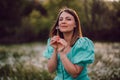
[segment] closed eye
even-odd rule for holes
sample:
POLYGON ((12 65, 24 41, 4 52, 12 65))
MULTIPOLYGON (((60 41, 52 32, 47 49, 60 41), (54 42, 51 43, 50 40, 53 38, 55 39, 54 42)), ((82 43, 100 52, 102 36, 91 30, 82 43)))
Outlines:
POLYGON ((70 21, 72 19, 68 18, 66 19, 70 21))
POLYGON ((59 21, 62 21, 63 19, 64 18, 59 18, 59 21))
MULTIPOLYGON (((68 17, 65 18, 65 19, 69 21, 73 20, 72 19, 68 17)), ((63 19, 63 18, 59 18, 59 21, 62 21, 63 19)))

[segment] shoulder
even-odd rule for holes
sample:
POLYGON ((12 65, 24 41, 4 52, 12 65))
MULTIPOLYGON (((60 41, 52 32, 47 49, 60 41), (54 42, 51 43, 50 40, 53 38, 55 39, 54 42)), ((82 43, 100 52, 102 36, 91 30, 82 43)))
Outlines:
POLYGON ((80 37, 78 40, 78 42, 92 42, 92 40, 87 37, 80 37))
POLYGON ((50 45, 51 38, 48 38, 47 41, 47 46, 51 46, 50 45))
POLYGON ((53 52, 53 48, 50 44, 50 37, 47 41, 47 45, 45 50, 43 54, 43 56, 49 59, 49 57, 50 59, 53 52))
POLYGON ((51 39, 52 38, 48 38, 47 41, 47 43, 49 43, 51 39))
POLYGON ((76 42, 74 46, 88 46, 93 45, 93 41, 90 39, 86 37, 80 37, 76 42))
POLYGON ((73 63, 77 63, 77 64, 82 65, 78 63, 84 63, 84 64, 91 63, 94 61, 94 46, 92 40, 88 39, 90 38, 84 37, 82 37, 78 39, 73 47, 74 48, 73 51, 75 53, 72 53, 73 59, 73 63))

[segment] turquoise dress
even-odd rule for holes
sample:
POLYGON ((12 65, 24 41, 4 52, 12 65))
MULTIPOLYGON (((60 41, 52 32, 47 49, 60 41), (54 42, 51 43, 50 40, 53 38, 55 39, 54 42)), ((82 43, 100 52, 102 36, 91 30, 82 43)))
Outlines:
MULTIPOLYGON (((58 53, 58 60, 56 74, 57 72, 56 78, 55 76, 54 80, 90 80, 89 76, 88 78, 87 69, 87 64, 89 64, 93 62, 94 60, 94 46, 92 41, 86 37, 81 37, 83 38, 79 38, 76 42, 71 49, 69 53, 66 54, 68 55, 66 55, 69 60, 74 64, 76 64, 80 66, 83 66, 84 67, 82 71, 78 76, 77 78, 73 78, 65 69, 60 59, 60 55, 58 53)), ((51 58, 53 52, 53 48, 54 47, 50 46, 50 39, 48 39, 47 46, 47 47, 43 55, 45 57, 48 59, 51 58)))

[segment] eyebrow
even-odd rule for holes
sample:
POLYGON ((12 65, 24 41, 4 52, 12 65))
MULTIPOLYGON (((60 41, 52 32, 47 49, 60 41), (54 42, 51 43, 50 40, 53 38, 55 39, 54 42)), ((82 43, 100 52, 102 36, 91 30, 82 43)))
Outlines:
MULTIPOLYGON (((73 18, 69 16, 68 16, 66 17, 64 18, 73 18)), ((59 18, 63 18, 63 17, 59 17, 59 18)))

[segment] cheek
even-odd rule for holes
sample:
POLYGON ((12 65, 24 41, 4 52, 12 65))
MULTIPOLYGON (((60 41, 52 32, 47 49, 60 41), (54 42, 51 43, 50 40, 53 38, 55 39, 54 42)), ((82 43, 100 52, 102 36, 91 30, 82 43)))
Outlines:
POLYGON ((63 22, 58 20, 58 25, 63 24, 61 23, 63 22))
POLYGON ((71 24, 70 24, 68 28, 69 31, 70 29, 70 31, 74 30, 75 25, 71 24))
POLYGON ((74 22, 70 22, 69 25, 69 26, 74 28, 75 27, 75 23, 74 22))
POLYGON ((74 30, 74 27, 72 26, 68 29, 70 30, 74 30))

